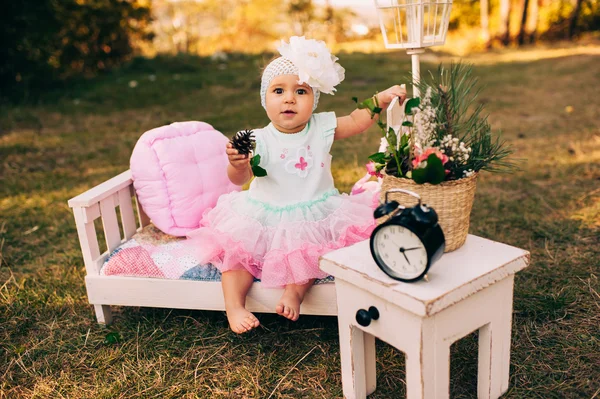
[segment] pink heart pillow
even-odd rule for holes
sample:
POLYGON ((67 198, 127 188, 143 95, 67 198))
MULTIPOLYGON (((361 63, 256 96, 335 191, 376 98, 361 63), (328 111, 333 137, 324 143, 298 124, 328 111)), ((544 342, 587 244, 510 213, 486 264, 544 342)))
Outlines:
POLYGON ((140 137, 132 153, 130 164, 134 185, 140 204, 155 226, 165 233, 176 236, 185 236, 186 233, 199 227, 199 222, 205 209, 214 207, 220 195, 242 188, 229 182, 226 172, 228 161, 225 151, 228 139, 210 125, 203 122, 179 122, 149 130, 140 137))

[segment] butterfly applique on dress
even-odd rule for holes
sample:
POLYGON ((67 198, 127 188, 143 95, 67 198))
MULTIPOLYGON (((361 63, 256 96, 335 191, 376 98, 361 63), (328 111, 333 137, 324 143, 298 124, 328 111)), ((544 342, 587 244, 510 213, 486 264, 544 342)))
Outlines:
POLYGON ((295 157, 289 157, 289 160, 286 162, 285 167, 286 172, 292 174, 297 174, 299 177, 304 178, 308 175, 310 170, 314 164, 312 154, 306 147, 299 147, 295 157))

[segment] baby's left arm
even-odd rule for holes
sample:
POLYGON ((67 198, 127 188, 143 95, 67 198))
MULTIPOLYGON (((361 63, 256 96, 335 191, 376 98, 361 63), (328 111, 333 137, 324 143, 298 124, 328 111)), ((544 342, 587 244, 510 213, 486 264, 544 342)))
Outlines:
MULTIPOLYGON (((337 118, 337 126, 335 130, 334 140, 350 137, 363 132, 373 124, 378 116, 373 117, 372 119, 370 110, 366 109, 355 109, 351 114, 337 118)), ((379 107, 384 110, 387 108, 394 98, 399 97, 401 105, 406 98, 406 89, 400 85, 395 85, 382 92, 376 94, 379 107)))

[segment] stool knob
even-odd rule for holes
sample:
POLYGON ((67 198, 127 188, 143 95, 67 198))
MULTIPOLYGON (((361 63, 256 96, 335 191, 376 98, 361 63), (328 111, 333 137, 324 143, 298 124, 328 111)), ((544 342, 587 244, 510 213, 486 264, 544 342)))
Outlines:
POLYGON ((372 305, 368 310, 360 309, 357 311, 356 318, 357 323, 364 327, 370 326, 371 320, 378 320, 380 315, 378 309, 372 305))

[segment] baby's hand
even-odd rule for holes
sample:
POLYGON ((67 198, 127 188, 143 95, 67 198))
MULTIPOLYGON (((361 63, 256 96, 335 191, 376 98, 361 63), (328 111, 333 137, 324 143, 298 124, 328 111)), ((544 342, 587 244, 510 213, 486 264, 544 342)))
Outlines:
POLYGON ((226 151, 230 164, 236 169, 243 169, 248 167, 250 160, 249 154, 239 154, 238 150, 234 149, 231 143, 229 142, 226 147, 226 151))
POLYGON ((391 103, 394 98, 399 97, 400 105, 405 101, 407 94, 405 87, 405 85, 395 85, 377 94, 377 99, 379 103, 379 107, 385 109, 391 103))

